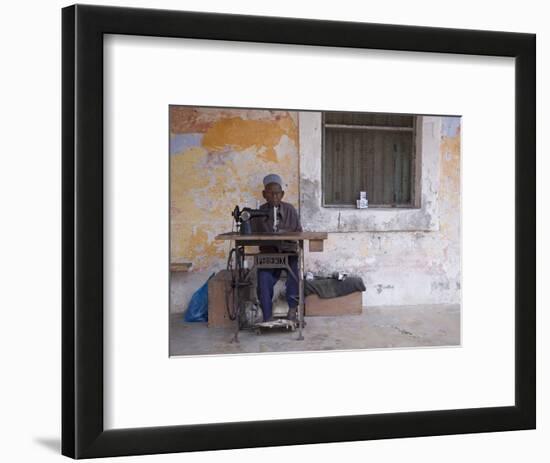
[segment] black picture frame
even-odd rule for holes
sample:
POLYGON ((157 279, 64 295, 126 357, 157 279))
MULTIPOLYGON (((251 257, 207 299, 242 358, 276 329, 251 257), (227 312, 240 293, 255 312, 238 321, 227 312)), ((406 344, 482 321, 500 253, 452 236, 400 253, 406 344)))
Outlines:
POLYGON ((531 429, 536 426, 535 317, 536 246, 535 241, 535 34, 374 24, 127 8, 76 5, 62 9, 62 359, 62 453, 73 458, 83 458, 349 441, 375 439, 531 429), (511 57, 515 60, 515 406, 295 419, 105 430, 103 424, 103 224, 103 34, 114 34, 391 50, 511 57))

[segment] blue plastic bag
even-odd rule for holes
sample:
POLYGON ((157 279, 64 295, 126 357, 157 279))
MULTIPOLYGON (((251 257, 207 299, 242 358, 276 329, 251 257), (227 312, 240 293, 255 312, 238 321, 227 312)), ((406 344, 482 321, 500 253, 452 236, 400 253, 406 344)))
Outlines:
POLYGON ((195 291, 191 298, 184 316, 184 320, 187 322, 208 322, 208 281, 214 276, 214 272, 201 287, 195 291))

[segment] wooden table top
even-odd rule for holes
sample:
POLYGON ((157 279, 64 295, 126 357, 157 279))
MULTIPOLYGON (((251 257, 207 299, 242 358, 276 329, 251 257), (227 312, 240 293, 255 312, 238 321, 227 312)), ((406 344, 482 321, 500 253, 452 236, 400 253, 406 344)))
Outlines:
POLYGON ((264 240, 269 241, 288 240, 292 241, 309 240, 327 240, 327 232, 291 232, 269 233, 256 233, 248 235, 242 235, 238 232, 222 233, 214 238, 217 240, 224 240, 247 241, 251 240, 256 241, 262 241, 264 240))

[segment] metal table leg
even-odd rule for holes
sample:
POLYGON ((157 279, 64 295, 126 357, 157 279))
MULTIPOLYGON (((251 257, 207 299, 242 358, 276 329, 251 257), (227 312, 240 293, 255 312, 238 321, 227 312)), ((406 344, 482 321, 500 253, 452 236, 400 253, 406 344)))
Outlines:
POLYGON ((233 295, 232 300, 233 306, 233 310, 236 310, 236 315, 235 319, 236 323, 236 329, 234 335, 231 340, 231 344, 232 342, 239 343, 240 314, 239 306, 240 302, 240 294, 239 285, 240 281, 239 260, 239 244, 236 240, 234 250, 235 260, 235 267, 232 271, 236 273, 235 283, 237 283, 233 289, 233 295))
POLYGON ((298 243, 298 276, 299 292, 298 315, 299 334, 297 340, 303 340, 304 338, 302 332, 303 326, 304 308, 303 273, 303 242, 301 239, 298 243))

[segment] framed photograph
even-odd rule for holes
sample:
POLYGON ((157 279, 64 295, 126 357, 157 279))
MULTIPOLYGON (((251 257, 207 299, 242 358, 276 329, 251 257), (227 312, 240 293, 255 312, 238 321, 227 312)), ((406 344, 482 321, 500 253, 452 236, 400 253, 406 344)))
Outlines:
POLYGON ((78 5, 62 10, 63 36, 63 263, 62 454, 75 458, 84 458, 514 430, 535 429, 535 36, 530 34, 78 5))

